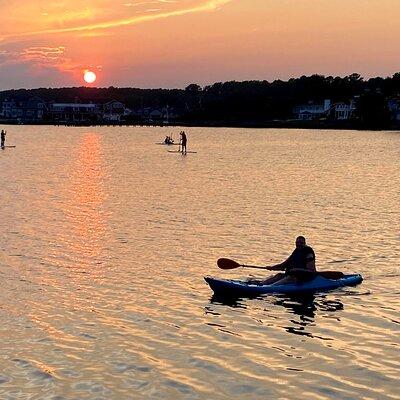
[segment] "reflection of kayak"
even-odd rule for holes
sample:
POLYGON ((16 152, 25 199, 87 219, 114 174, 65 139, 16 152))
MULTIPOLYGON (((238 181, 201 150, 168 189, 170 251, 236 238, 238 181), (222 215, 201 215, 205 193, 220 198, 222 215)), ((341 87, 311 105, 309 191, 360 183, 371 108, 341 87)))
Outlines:
POLYGON ((290 283, 279 285, 278 283, 270 285, 259 285, 237 280, 232 280, 220 279, 209 277, 204 278, 216 295, 217 294, 251 296, 255 296, 263 294, 274 293, 280 293, 287 294, 291 293, 312 292, 326 291, 346 286, 353 286, 359 284, 363 279, 360 274, 350 274, 348 275, 344 275, 338 279, 327 279, 320 275, 310 281, 298 284, 290 283))

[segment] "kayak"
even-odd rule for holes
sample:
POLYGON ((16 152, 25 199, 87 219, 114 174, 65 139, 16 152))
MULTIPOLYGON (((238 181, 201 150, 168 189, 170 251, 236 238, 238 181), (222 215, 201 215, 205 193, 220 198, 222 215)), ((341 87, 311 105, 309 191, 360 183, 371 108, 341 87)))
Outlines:
POLYGON ((255 296, 272 293, 284 294, 327 291, 346 286, 354 286, 362 282, 363 278, 360 274, 347 274, 338 279, 328 279, 318 274, 313 280, 302 283, 290 283, 278 285, 279 283, 264 285, 260 285, 255 283, 236 280, 219 279, 211 277, 206 277, 204 278, 215 294, 224 295, 232 295, 255 296))

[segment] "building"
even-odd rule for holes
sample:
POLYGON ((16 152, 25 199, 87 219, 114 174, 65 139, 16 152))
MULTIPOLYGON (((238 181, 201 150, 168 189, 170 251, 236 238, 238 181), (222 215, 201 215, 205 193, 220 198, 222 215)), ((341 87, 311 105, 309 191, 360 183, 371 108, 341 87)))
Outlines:
POLYGON ((302 120, 316 120, 327 117, 331 108, 331 100, 326 99, 323 104, 317 104, 310 102, 305 105, 296 106, 293 111, 295 119, 302 120))
POLYGON ((388 101, 388 108, 392 119, 395 121, 400 123, 400 98, 393 98, 388 101))
POLYGON ((356 109, 355 101, 351 100, 348 104, 344 102, 334 103, 330 111, 330 115, 336 120, 348 120, 352 118, 354 113, 356 109))
POLYGON ((94 123, 98 122, 101 118, 101 113, 100 109, 98 105, 93 103, 81 103, 76 102, 72 103, 51 103, 49 107, 49 112, 51 120, 56 123, 67 124, 79 124, 94 123))
POLYGON ((14 99, 5 99, 2 103, 0 109, 0 118, 7 120, 13 121, 33 123, 37 123, 43 121, 46 109, 47 109, 46 104, 43 100, 38 97, 34 97, 24 101, 18 101, 14 99))
POLYGON ((2 119, 11 120, 17 120, 22 118, 22 113, 23 113, 21 105, 22 104, 14 99, 4 99, 1 105, 0 114, 0 115, 2 119))
POLYGON ((130 110, 126 108, 124 104, 121 102, 114 100, 111 101, 104 104, 103 105, 103 110, 102 117, 104 122, 113 122, 111 123, 119 122, 125 119, 125 117, 129 115, 130 114, 130 110))
POLYGON ((301 120, 317 120, 330 118, 336 120, 348 120, 352 118, 354 113, 356 109, 356 104, 354 100, 352 100, 349 102, 338 102, 332 104, 331 100, 325 100, 323 104, 315 104, 311 101, 309 104, 297 106, 294 109, 294 114, 296 119, 301 120))
POLYGON ((27 101, 22 103, 22 122, 31 122, 31 123, 43 121, 47 107, 46 103, 38 97, 33 97, 27 101))

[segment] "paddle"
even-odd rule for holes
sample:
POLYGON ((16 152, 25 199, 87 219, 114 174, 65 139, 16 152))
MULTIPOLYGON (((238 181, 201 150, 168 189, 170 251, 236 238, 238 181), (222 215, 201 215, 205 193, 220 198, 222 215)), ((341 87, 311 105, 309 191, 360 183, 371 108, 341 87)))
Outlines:
MULTIPOLYGON (((218 268, 226 270, 233 269, 241 267, 248 268, 252 268, 269 270, 268 266, 264 267, 260 266, 256 266, 246 265, 240 264, 233 260, 226 258, 219 258, 217 261, 218 268)), ((341 278, 345 275, 340 271, 319 271, 318 274, 323 277, 327 279, 328 279, 336 280, 341 278)))
POLYGON ((257 266, 253 266, 240 264, 233 260, 226 258, 220 258, 217 260, 217 264, 220 269, 225 269, 225 270, 238 268, 241 267, 249 268, 264 269, 268 269, 268 267, 257 266))

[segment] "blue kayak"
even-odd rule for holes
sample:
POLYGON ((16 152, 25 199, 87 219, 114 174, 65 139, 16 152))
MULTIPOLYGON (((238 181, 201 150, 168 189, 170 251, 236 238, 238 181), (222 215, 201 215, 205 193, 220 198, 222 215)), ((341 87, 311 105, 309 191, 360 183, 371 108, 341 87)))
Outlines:
POLYGON ((271 293, 284 294, 327 291, 346 286, 354 286, 362 282, 363 278, 360 274, 344 274, 340 279, 328 279, 318 274, 313 280, 302 283, 290 283, 279 285, 279 283, 265 285, 261 285, 249 282, 234 280, 220 279, 209 277, 204 278, 215 294, 224 295, 232 295, 255 296, 271 293))

